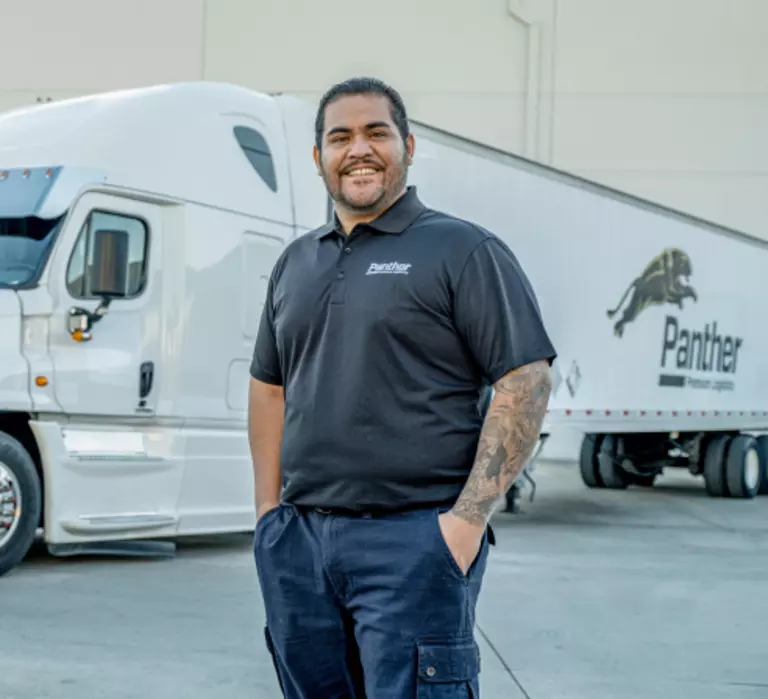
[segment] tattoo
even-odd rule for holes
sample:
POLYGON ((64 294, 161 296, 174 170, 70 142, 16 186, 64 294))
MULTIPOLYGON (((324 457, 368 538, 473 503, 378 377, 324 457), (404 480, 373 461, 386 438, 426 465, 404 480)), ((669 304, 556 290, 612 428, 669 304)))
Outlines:
POLYGON ((454 514, 475 525, 485 526, 495 504, 508 490, 521 472, 532 453, 539 436, 549 399, 552 382, 549 364, 545 361, 537 361, 526 365, 508 374, 496 383, 494 397, 485 419, 473 467, 463 490, 453 508, 454 514))

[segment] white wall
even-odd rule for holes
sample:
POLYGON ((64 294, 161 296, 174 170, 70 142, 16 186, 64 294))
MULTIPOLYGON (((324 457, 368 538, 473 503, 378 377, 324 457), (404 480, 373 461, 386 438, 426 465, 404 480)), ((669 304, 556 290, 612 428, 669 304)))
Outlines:
POLYGON ((234 80, 260 89, 297 91, 315 99, 330 82, 355 73, 371 72, 393 82, 403 93, 414 117, 693 213, 768 238, 768 94, 768 34, 768 0, 421 0, 393 0, 373 12, 354 0, 319 3, 314 0, 219 0, 208 3, 205 54, 206 78, 234 80))
POLYGON ((556 53, 556 100, 552 139, 553 161, 558 166, 729 225, 768 239, 768 0, 562 0, 558 3, 556 53))
POLYGON ((59 99, 118 88, 140 86, 154 83, 198 79, 202 74, 203 0, 66 0, 0 0, 0 110, 33 104, 40 98, 59 99))
POLYGON ((0 110, 35 102, 38 97, 56 99, 108 89, 200 78, 234 81, 257 89, 289 91, 316 98, 330 83, 351 74, 372 73, 391 81, 404 93, 413 117, 691 212, 768 238, 768 40, 768 0, 393 0, 376 7, 353 0, 71 0, 0 0, 0 110))
POLYGON ((290 91, 316 99, 331 83, 356 74, 373 74, 392 82, 406 98, 412 116, 508 148, 520 148, 524 115, 526 29, 508 17, 505 0, 392 0, 382 5, 368 5, 357 0, 214 0, 207 5, 206 78, 231 80, 260 89, 290 91))

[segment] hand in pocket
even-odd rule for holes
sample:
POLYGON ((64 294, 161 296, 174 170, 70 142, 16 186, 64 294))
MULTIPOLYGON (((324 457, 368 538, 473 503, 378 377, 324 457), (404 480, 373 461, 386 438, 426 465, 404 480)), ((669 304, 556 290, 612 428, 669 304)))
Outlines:
POLYGON ((438 515, 440 530, 447 546, 464 575, 467 575, 481 548, 485 527, 479 527, 468 522, 449 511, 438 515))

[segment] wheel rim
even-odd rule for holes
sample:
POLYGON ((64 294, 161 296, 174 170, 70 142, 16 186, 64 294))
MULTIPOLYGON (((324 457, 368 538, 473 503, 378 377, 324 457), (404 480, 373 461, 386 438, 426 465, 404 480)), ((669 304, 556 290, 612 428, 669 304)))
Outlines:
POLYGON ((756 449, 752 448, 747 453, 745 457, 745 481, 748 489, 751 490, 755 489, 758 485, 760 478, 760 460, 759 455, 756 449))
POLYGON ((21 519, 22 507, 21 489, 18 481, 13 473, 7 465, 0 461, 0 550, 12 539, 21 519))

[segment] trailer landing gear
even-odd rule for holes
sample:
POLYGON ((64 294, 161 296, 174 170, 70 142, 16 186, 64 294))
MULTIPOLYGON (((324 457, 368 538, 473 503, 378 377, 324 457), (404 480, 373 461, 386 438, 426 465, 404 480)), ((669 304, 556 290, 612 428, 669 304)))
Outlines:
POLYGON ((506 493, 502 507, 502 511, 509 513, 518 514, 521 509, 522 493, 523 487, 522 480, 526 480, 531 487, 530 503, 534 500, 536 489, 535 481, 532 476, 537 461, 549 436, 548 434, 541 434, 538 441, 537 445, 519 477, 506 493))
POLYGON ((695 475, 703 475, 707 493, 711 496, 750 499, 759 494, 768 494, 768 435, 755 438, 745 434, 694 433, 685 435, 639 434, 586 434, 582 442, 579 464, 583 482, 588 488, 625 489, 631 485, 651 488, 664 467, 686 467, 695 475))

